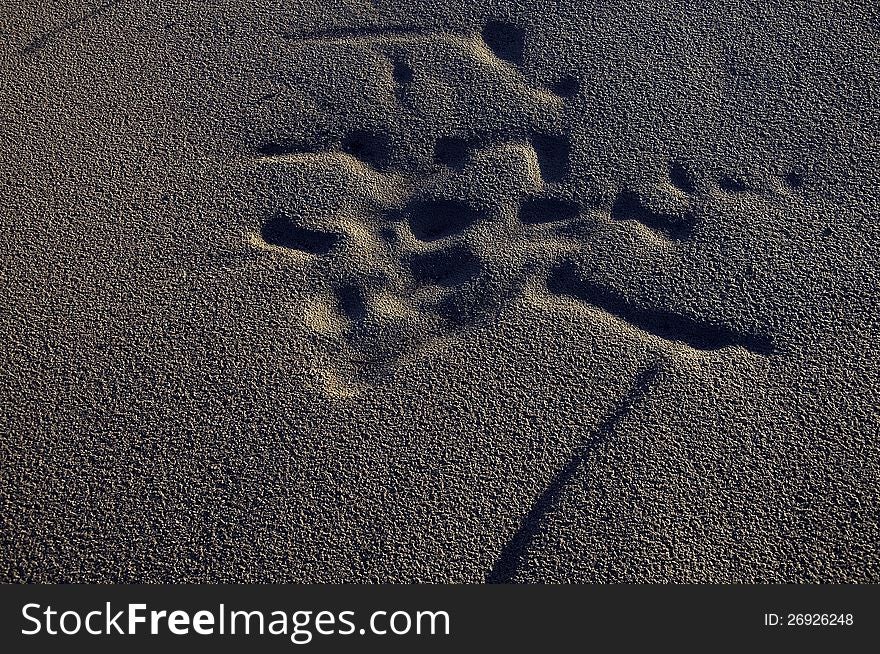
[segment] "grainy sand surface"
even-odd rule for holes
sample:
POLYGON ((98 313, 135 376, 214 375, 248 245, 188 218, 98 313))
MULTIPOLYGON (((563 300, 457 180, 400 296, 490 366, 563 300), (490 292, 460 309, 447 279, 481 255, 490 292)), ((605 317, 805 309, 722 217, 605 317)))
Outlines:
POLYGON ((0 579, 15 582, 348 581, 449 582, 880 582, 880 398, 880 147, 880 21, 876 3, 732 2, 710 8, 679 2, 520 3, 431 1, 79 2, 7 3, 0 10, 0 296, 0 579))

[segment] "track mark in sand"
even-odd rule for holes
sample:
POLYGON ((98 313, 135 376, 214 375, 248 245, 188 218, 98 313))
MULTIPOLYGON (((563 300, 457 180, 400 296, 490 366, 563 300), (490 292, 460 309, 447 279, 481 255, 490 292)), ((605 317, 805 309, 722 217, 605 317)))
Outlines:
POLYGON ((741 193, 746 191, 747 189, 746 185, 738 177, 726 174, 721 176, 718 183, 721 190, 730 193, 741 193))
POLYGON ((315 231, 301 227, 293 223, 289 217, 279 213, 270 218, 264 225, 261 232, 262 237, 268 244, 289 249, 293 249, 316 255, 324 255, 330 252, 340 240, 338 234, 315 231))
MULTIPOLYGON (((295 33, 282 33, 281 38, 298 43, 321 42, 350 42, 360 40, 392 39, 396 40, 425 39, 449 37, 473 38, 473 32, 468 30, 457 30, 420 26, 381 27, 369 26, 331 28, 303 34, 295 33)), ((525 45, 525 33, 523 29, 513 24, 494 20, 486 23, 480 32, 480 36, 488 49, 500 60, 519 66, 524 63, 525 45)))
POLYGON ((525 45, 525 37, 524 30, 512 24, 498 21, 489 21, 484 26, 481 33, 483 40, 490 51, 501 60, 520 66, 524 63, 525 45))
POLYGON ((412 82, 414 75, 413 69, 406 63, 402 61, 398 61, 393 64, 392 76, 395 82, 400 85, 406 85, 412 82))
POLYGON ((415 254, 410 261, 410 267, 415 281, 419 284, 431 284, 446 287, 459 286, 469 280, 476 278, 480 273, 481 265, 477 256, 463 246, 454 246, 447 249, 415 254))
POLYGON ((386 134, 361 130, 357 130, 346 135, 341 144, 341 150, 368 165, 379 170, 386 170, 390 163, 391 151, 391 137, 386 134))
POLYGON ((447 199, 414 200, 404 209, 404 215, 414 236, 421 241, 434 241, 463 231, 481 219, 479 213, 462 201, 447 199))
POLYGON ((73 29, 97 17, 109 9, 119 4, 122 0, 115 0, 103 4, 77 19, 69 21, 31 41, 20 50, 21 54, 30 54, 45 47, 52 39, 66 31, 73 29))
POLYGON ((406 62, 401 60, 393 61, 391 76, 395 86, 394 91, 397 102, 402 104, 406 100, 409 87, 415 76, 415 72, 411 66, 406 62))
POLYGON ((804 186, 805 179, 805 175, 803 171, 799 169, 795 169, 788 172, 784 178, 785 185, 790 189, 797 190, 804 186))
POLYGON ((267 141, 259 145, 256 150, 259 157, 272 158, 296 155, 317 155, 331 153, 335 151, 344 153, 377 170, 385 170, 390 166, 392 153, 391 142, 391 137, 387 134, 375 131, 363 130, 354 130, 345 135, 335 143, 323 148, 294 141, 267 141))
MULTIPOLYGON (((508 84, 520 93, 527 84, 523 70, 526 33, 514 25, 488 22, 481 33, 487 48, 506 64, 494 65, 473 30, 459 39, 454 32, 411 28, 335 30, 295 38, 346 42, 355 39, 362 47, 382 49, 385 59, 375 64, 392 111, 387 125, 377 125, 373 115, 301 136, 297 127, 269 132, 254 153, 281 176, 301 166, 296 182, 308 184, 310 166, 337 168, 330 179, 357 175, 360 183, 340 186, 342 196, 286 208, 283 198, 262 227, 262 239, 270 245, 307 254, 287 258, 317 285, 302 310, 303 326, 314 331, 322 353, 359 390, 386 376, 389 369, 454 336, 460 330, 488 324, 525 291, 545 285, 553 295, 573 297, 627 323, 649 342, 653 336, 706 352, 739 345, 762 355, 774 352, 770 337, 738 333, 735 328, 708 320, 705 324, 677 313, 673 307, 644 308, 627 301, 626 289, 601 288, 580 278, 574 266, 613 231, 650 230, 667 250, 690 238, 707 202, 725 202, 724 195, 696 193, 704 186, 689 165, 672 159, 665 177, 645 193, 625 187, 584 189, 572 176, 573 144, 571 129, 562 119, 560 99, 580 95, 580 80, 569 74, 549 78, 548 89, 528 90, 528 106, 510 119, 466 125, 453 120, 413 143, 408 124, 396 124, 393 110, 406 102, 409 115, 422 115, 420 83, 435 78, 446 83, 433 58, 418 55, 431 38, 443 49, 463 50, 492 84, 508 84), (322 223, 329 211, 337 214, 328 233, 307 227, 322 223)), ((737 192, 739 186, 723 177, 717 181, 722 191, 737 192)))
POLYGON ((571 75, 564 75, 553 80, 549 86, 550 91, 561 98, 570 99, 576 97, 580 91, 580 81, 575 77, 571 75))
POLYGON ((574 265, 570 263, 564 263, 551 273, 547 283, 548 290, 557 295, 572 297, 621 319, 637 329, 662 339, 682 343, 697 350, 718 350, 723 348, 740 346, 756 354, 767 356, 775 351, 770 337, 756 334, 742 334, 722 325, 705 323, 667 310, 653 310, 633 305, 619 293, 611 289, 602 287, 582 279, 574 265))
POLYGON ((519 218, 522 223, 531 224, 565 221, 578 217, 581 207, 576 203, 566 200, 551 198, 527 198, 521 202, 519 210, 519 218))
POLYGON ((358 322, 363 320, 367 313, 367 304, 364 289, 355 283, 348 283, 340 286, 336 289, 335 293, 339 308, 342 314, 350 320, 354 322, 358 322))
POLYGON ((519 528, 503 548, 491 570, 486 577, 486 583, 511 583, 522 566, 530 548, 541 531, 544 521, 557 507, 565 490, 572 482, 576 474, 585 464, 593 452, 612 437, 621 423, 639 403, 643 402, 655 385, 660 369, 659 364, 654 364, 639 374, 627 394, 601 423, 590 439, 580 445, 571 456, 566 464, 550 481, 547 487, 536 500, 531 509, 522 520, 519 528))
POLYGON ((560 182, 566 180, 570 174, 570 164, 571 142, 567 134, 557 134, 533 133, 531 140, 532 145, 536 153, 542 178, 548 182, 560 182))
POLYGON ((420 26, 406 26, 390 27, 362 26, 360 27, 347 27, 335 28, 302 34, 292 33, 281 34, 281 38, 296 42, 349 41, 365 39, 373 39, 390 38, 401 39, 416 38, 420 39, 450 36, 467 36, 466 32, 457 33, 453 31, 420 26))
POLYGON ((689 212, 674 214, 652 210, 638 193, 632 191, 624 190, 618 194, 611 207, 611 218, 620 221, 634 220, 672 240, 681 240, 689 237, 695 222, 695 216, 689 212))
POLYGON ((696 192, 696 187, 693 175, 683 164, 676 162, 671 162, 669 172, 670 181, 674 187, 685 193, 691 194, 696 192))
POLYGON ((472 151, 476 147, 476 143, 460 137, 439 137, 435 143, 434 156, 436 163, 455 169, 462 169, 466 164, 472 151))
POLYGON ((469 280, 461 286, 457 286, 451 289, 435 304, 434 309, 437 315, 443 322, 444 329, 457 330, 469 328, 485 323, 494 318, 503 307, 508 298, 504 293, 504 289, 499 289, 497 285, 493 284, 488 276, 483 276, 469 280))

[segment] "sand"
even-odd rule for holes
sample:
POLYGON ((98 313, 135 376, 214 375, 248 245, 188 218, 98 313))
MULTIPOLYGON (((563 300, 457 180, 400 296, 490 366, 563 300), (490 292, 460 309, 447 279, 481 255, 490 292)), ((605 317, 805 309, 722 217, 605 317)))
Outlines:
POLYGON ((8 3, 0 14, 2 289, 0 383, 0 580, 13 582, 880 582, 880 400, 880 227, 877 10, 868 4, 730 3, 709 10, 684 3, 318 2, 94 2, 8 3))

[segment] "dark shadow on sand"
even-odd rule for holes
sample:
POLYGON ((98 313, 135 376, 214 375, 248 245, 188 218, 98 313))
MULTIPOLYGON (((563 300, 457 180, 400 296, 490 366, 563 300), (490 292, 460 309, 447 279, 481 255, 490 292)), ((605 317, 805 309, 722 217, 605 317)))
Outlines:
POLYGON ((581 278, 573 264, 565 263, 552 272, 547 283, 549 292, 559 295, 572 297, 592 306, 603 310, 643 331, 666 340, 679 342, 699 350, 716 350, 728 347, 740 346, 756 354, 767 356, 774 353, 773 340, 766 335, 742 333, 720 324, 712 324, 696 320, 670 311, 650 309, 633 305, 624 296, 609 288, 602 287, 581 278))
POLYGON ((45 47, 52 38, 66 31, 74 28, 96 17, 121 2, 121 0, 113 0, 113 1, 105 3, 77 19, 69 21, 33 40, 23 47, 21 51, 22 54, 30 54, 45 47))
MULTIPOLYGON (((687 212, 681 215, 677 215, 656 211, 647 206, 639 194, 629 191, 622 191, 615 200, 611 208, 611 215, 612 219, 621 221, 630 220, 638 221, 650 229, 659 232, 672 240, 682 240, 689 237, 694 226, 695 218, 691 213, 687 212)), ((683 179, 677 177, 676 186, 687 184, 683 179)))
POLYGON ((486 579, 486 583, 511 583, 521 566, 529 548, 539 533, 546 516, 556 508, 566 487, 568 487, 580 467, 587 461, 594 450, 609 439, 622 421, 638 403, 644 399, 652 388, 660 370, 659 364, 654 364, 639 374, 629 392, 618 404, 612 413, 604 419, 596 431, 594 436, 577 449, 566 464, 552 479, 543 493, 538 497, 529 513, 523 519, 520 527, 503 549, 486 579))
POLYGON ((296 224, 286 215, 279 213, 273 216, 264 224, 261 234, 264 240, 269 244, 315 255, 325 255, 331 251, 341 239, 338 234, 327 232, 322 232, 305 228, 296 224))

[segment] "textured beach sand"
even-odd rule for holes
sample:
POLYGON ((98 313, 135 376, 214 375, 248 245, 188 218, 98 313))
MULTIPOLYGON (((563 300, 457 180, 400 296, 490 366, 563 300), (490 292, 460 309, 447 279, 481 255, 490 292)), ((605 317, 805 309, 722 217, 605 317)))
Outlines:
POLYGON ((102 3, 6 4, 0 12, 0 218, 2 225, 0 408, 0 576, 3 581, 316 581, 480 581, 879 582, 880 270, 877 8, 865 3, 726 3, 723 11, 674 2, 632 3, 370 2, 102 3))

